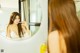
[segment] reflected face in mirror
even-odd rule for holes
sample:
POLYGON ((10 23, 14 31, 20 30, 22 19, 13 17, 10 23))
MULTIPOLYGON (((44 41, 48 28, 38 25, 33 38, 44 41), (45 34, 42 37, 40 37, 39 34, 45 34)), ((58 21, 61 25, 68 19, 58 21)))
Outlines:
POLYGON ((20 21, 20 17, 18 16, 17 15, 13 23, 16 24, 18 24, 20 21))
POLYGON ((19 13, 17 12, 13 12, 10 18, 9 25, 8 23, 7 30, 7 36, 8 38, 19 39, 25 37, 30 37, 30 33, 29 35, 30 32, 27 24, 26 25, 24 20, 24 22, 21 22, 21 18, 19 13))
POLYGON ((13 12, 10 18, 9 24, 19 24, 17 23, 21 22, 21 18, 19 13, 17 12, 13 12))

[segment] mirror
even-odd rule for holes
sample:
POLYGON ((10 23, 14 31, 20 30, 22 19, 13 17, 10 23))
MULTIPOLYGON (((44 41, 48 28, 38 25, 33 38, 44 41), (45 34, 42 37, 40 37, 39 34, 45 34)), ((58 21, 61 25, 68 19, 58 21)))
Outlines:
POLYGON ((36 32, 37 34, 37 30, 38 31, 41 24, 42 14, 41 6, 39 1, 37 0, 11 0, 5 1, 7 0, 1 0, 0 3, 0 4, 2 11, 0 14, 0 36, 4 36, 3 37, 15 40, 18 40, 27 39, 33 36, 33 34, 34 36, 36 32))

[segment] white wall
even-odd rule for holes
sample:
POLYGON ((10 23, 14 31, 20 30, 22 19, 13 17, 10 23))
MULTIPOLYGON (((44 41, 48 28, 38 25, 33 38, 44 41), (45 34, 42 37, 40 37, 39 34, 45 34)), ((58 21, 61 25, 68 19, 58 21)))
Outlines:
MULTIPOLYGON (((0 50, 3 49, 4 49, 4 53, 40 53, 40 49, 41 43, 42 45, 45 41, 46 43, 47 37, 48 33, 47 35, 48 30, 47 32, 48 27, 46 26, 48 26, 48 22, 47 17, 48 19, 47 14, 48 16, 47 12, 48 14, 47 9, 47 5, 48 1, 46 0, 39 0, 41 4, 42 12, 42 19, 40 28, 36 34, 32 37, 29 39, 27 39, 19 41, 15 41, 7 39, 4 37, 0 35, 0 50)), ((6 19, 5 17, 5 19, 4 22, 6 19)), ((5 15, 4 14, 4 16, 5 16, 5 15)))
POLYGON ((1 3, 2 7, 13 8, 17 8, 18 4, 18 2, 17 4, 18 0, 0 0, 0 5, 1 3))

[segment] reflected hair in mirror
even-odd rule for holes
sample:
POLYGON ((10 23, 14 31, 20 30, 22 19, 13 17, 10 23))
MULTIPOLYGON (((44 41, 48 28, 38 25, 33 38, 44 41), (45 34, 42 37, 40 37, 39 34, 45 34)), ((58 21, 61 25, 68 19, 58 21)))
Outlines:
MULTIPOLYGON (((11 16, 10 15, 10 20, 8 25, 7 28, 8 30, 8 26, 12 24, 13 24, 13 23, 16 18, 16 16, 19 16, 20 21, 18 22, 21 22, 21 17, 20 13, 16 12, 13 12, 11 16)), ((17 24, 18 30, 18 34, 21 39, 22 34, 23 36, 23 31, 21 25, 21 23, 19 23, 17 24)))

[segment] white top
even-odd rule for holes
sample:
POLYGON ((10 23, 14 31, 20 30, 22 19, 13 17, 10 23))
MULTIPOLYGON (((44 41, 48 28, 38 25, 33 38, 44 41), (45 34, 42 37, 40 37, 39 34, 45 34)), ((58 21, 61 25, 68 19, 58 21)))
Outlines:
POLYGON ((16 34, 13 30, 12 32, 11 30, 10 37, 14 39, 19 38, 17 34, 16 36, 16 34))
POLYGON ((32 36, 28 33, 26 33, 21 37, 23 38, 21 38, 13 31, 12 30, 10 34, 12 40, 13 39, 20 39, 26 38, 30 38, 32 36))

